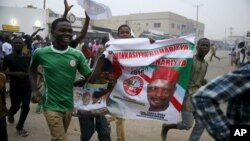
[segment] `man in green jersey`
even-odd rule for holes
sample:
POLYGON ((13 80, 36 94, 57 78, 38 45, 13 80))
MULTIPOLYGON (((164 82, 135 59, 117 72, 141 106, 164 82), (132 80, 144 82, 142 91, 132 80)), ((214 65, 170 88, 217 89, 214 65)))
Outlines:
POLYGON ((73 85, 76 75, 77 69, 87 80, 91 72, 89 67, 83 54, 78 50, 69 47, 69 44, 72 38, 73 31, 70 22, 66 19, 60 18, 55 20, 52 24, 51 29, 51 33, 53 37, 53 45, 43 48, 39 48, 35 51, 31 61, 30 68, 30 78, 33 95, 32 100, 33 103, 37 103, 42 99, 44 114, 52 137, 51 141, 66 141, 66 135, 67 129, 70 124, 73 106, 73 85), (40 94, 37 88, 36 81, 36 74, 38 65, 40 65, 43 67, 44 87, 44 92, 40 94))

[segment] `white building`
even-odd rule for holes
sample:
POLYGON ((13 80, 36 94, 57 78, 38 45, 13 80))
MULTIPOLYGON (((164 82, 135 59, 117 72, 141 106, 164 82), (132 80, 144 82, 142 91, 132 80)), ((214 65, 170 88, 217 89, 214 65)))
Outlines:
MULTIPOLYGON (((116 30, 120 25, 124 24, 128 24, 133 30, 137 36, 144 32, 157 34, 158 33, 172 37, 176 37, 188 34, 195 33, 196 29, 196 21, 174 13, 170 12, 155 12, 153 13, 142 13, 134 14, 119 16, 113 16, 111 19, 105 20, 90 21, 90 25, 97 27, 107 28, 112 30, 116 30)), ((43 37, 45 37, 49 35, 50 28, 49 28, 53 20, 63 16, 60 14, 55 13, 49 9, 39 9, 29 6, 29 8, 7 7, 0 6, 0 30, 4 31, 19 32, 23 32, 26 34, 31 34, 35 31, 40 27, 46 29, 38 33, 43 37)), ((68 18, 72 23, 73 29, 76 35, 80 31, 82 27, 84 22, 84 18, 80 18, 76 17, 72 14, 69 14, 68 18)), ((199 22, 198 25, 199 37, 203 37, 205 25, 199 22)), ((96 33, 99 31, 91 31, 92 28, 89 28, 89 33, 96 33)), ((87 34, 87 36, 91 34, 87 34)))
POLYGON ((40 33, 39 34, 44 37, 47 35, 48 35, 48 27, 46 21, 46 10, 42 9, 27 8, 7 7, 0 6, 0 23, 1 27, 0 30, 5 31, 24 32, 28 34, 31 34, 40 27, 45 28, 45 30, 40 33))
MULTIPOLYGON (((37 34, 42 35, 40 36, 44 37, 48 36, 50 31, 50 26, 53 21, 57 18, 62 17, 62 15, 54 13, 54 12, 49 9, 39 9, 32 7, 18 8, 20 7, 8 7, 0 6, 0 22, 1 28, 0 26, 0 31, 5 32, 12 32, 23 33, 31 35, 34 32, 39 28, 43 28, 45 29, 37 34)), ((83 18, 77 18, 73 15, 69 13, 69 17, 71 17, 71 18, 73 29, 76 32, 81 30, 83 21, 83 18)))

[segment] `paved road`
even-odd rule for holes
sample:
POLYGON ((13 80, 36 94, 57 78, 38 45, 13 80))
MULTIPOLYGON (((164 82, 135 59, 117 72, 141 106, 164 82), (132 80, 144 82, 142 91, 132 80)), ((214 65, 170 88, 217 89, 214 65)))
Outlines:
MULTIPOLYGON (((48 141, 50 138, 49 131, 42 113, 40 114, 35 113, 35 105, 31 103, 31 108, 26 122, 25 127, 31 134, 27 137, 19 137, 16 132, 15 128, 15 124, 9 124, 7 125, 9 137, 9 141, 48 141)), ((161 141, 160 134, 161 126, 161 122, 154 121, 140 120, 125 120, 125 125, 126 141, 161 141)), ((229 59, 228 52, 224 51, 218 51, 218 54, 222 59, 219 61, 215 59, 211 62, 209 62, 208 72, 206 78, 211 79, 219 75, 221 75, 231 70, 236 69, 229 65, 230 61, 229 59)), ((73 118, 68 131, 68 141, 79 141, 80 137, 79 126, 77 118, 73 117, 73 118)), ((184 141, 188 139, 191 130, 187 131, 181 130, 170 130, 168 136, 169 141, 184 141)), ((212 138, 205 131, 202 136, 201 141, 212 141, 212 138)), ((111 122, 112 131, 111 136, 113 141, 115 141, 116 134, 115 133, 115 124, 111 122)), ((97 141, 96 133, 90 141, 97 141)), ((221 108, 225 109, 226 105, 225 103, 221 108)), ((18 115, 14 116, 17 120, 18 115)), ((7 100, 8 104, 10 103, 8 98, 7 100)))

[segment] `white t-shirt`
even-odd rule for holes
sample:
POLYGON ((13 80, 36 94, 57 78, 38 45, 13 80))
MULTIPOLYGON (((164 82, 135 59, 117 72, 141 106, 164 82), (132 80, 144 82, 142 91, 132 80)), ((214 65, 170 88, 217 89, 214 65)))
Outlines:
POLYGON ((10 44, 7 42, 5 42, 2 46, 2 50, 5 54, 6 55, 10 54, 11 52, 12 54, 12 48, 11 44, 10 44))

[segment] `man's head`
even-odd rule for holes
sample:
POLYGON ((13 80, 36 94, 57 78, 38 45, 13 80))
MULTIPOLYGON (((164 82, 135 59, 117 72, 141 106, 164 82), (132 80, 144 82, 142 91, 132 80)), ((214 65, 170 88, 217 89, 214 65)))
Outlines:
POLYGON ((149 111, 163 111, 167 109, 169 105, 169 102, 174 93, 176 89, 176 83, 178 79, 178 75, 179 75, 177 71, 171 68, 167 67, 162 67, 160 66, 154 70, 152 74, 152 76, 147 88, 147 95, 150 106, 149 111))
POLYGON ((18 54, 22 53, 22 50, 25 44, 22 38, 20 37, 15 37, 11 40, 11 44, 14 50, 14 52, 18 53, 18 54))
POLYGON ((245 42, 241 42, 238 44, 238 48, 243 48, 245 46, 245 42))
POLYGON ((67 48, 72 38, 73 34, 72 34, 73 32, 71 24, 67 19, 61 18, 57 18, 59 19, 54 20, 51 27, 51 32, 52 36, 54 39, 54 41, 53 41, 56 47, 59 48, 63 49, 67 48))
POLYGON ((209 39, 205 38, 202 38, 198 40, 196 48, 197 50, 197 54, 198 56, 202 56, 205 57, 205 55, 209 52, 210 48, 210 43, 209 39))
POLYGON ((127 25, 124 24, 124 25, 119 26, 118 31, 118 38, 130 38, 131 36, 131 28, 127 25))

